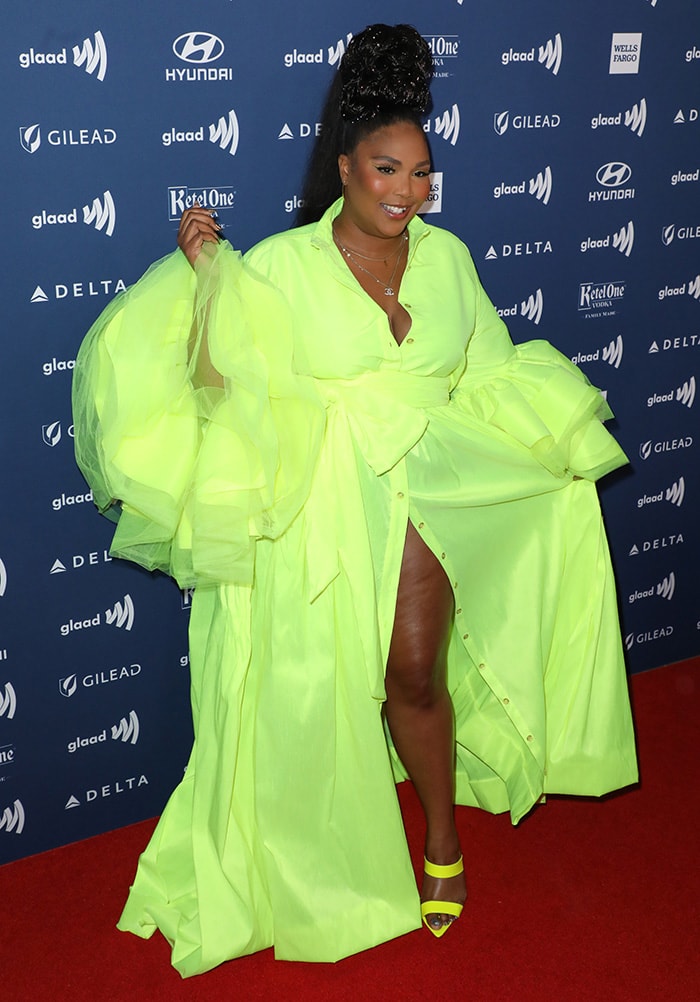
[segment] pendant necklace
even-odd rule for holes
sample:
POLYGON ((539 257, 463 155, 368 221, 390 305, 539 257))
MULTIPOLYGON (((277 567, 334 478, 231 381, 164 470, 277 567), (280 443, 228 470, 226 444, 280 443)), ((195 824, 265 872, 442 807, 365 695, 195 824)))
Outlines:
MULTIPOLYGON (((398 250, 395 264, 388 283, 383 281, 362 265, 351 252, 340 240, 335 233, 334 237, 342 253, 355 264, 355 266, 368 275, 383 288, 385 296, 395 296, 395 291, 393 287, 393 283, 403 251, 407 242, 407 235, 404 231, 402 242, 398 250)), ((367 260, 386 260, 382 258, 367 258, 367 260)), ((366 257, 363 254, 358 256, 366 257)))

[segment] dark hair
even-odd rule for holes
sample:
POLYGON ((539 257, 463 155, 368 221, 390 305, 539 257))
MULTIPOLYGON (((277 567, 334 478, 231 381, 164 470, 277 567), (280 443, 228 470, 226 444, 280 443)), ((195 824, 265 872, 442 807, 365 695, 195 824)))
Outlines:
POLYGON ((302 192, 302 205, 297 214, 295 226, 317 221, 342 192, 337 162, 340 153, 350 154, 361 140, 380 128, 408 120, 422 130, 422 118, 431 103, 429 87, 433 71, 433 59, 428 45, 413 26, 376 24, 368 27, 351 40, 328 92, 321 116, 321 130, 308 162, 302 192))

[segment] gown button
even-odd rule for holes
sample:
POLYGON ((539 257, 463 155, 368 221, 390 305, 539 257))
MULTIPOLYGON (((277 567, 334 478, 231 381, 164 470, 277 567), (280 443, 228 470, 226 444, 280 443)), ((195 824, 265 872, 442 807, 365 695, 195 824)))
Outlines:
POLYGON ((396 498, 403 499, 404 497, 404 493, 402 492, 398 492, 396 496, 398 497, 396 498))
POLYGON ((424 522, 419 522, 418 524, 418 528, 421 529, 423 529, 425 524, 424 522))
POLYGON ((463 610, 461 608, 457 608, 459 609, 456 609, 455 615, 461 615, 463 610))
POLYGON ((406 343, 408 344, 412 344, 414 343, 414 339, 410 337, 406 338, 406 343))
POLYGON ((527 735, 526 739, 528 742, 532 742, 533 740, 533 735, 529 734, 530 735, 527 735))

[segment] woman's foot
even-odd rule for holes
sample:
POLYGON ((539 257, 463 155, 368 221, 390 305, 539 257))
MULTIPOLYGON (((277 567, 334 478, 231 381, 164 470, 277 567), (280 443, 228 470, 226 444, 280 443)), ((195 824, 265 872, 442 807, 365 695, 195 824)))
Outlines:
POLYGON ((435 905, 451 903, 454 907, 447 911, 431 911, 423 914, 425 924, 435 935, 443 935, 449 925, 458 917, 467 895, 465 877, 461 854, 452 852, 451 854, 437 854, 430 856, 426 853, 426 862, 421 894, 421 903, 431 902, 435 905))

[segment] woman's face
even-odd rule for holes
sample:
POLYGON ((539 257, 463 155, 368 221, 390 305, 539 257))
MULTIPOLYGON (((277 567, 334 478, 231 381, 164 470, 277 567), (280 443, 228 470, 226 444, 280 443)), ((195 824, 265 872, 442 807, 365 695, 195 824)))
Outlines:
POLYGON ((362 139, 350 155, 341 154, 338 161, 345 196, 342 216, 344 223, 354 226, 368 236, 393 239, 400 234, 422 205, 430 191, 430 158, 424 132, 412 122, 401 122, 379 129, 362 139))

